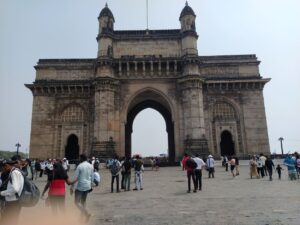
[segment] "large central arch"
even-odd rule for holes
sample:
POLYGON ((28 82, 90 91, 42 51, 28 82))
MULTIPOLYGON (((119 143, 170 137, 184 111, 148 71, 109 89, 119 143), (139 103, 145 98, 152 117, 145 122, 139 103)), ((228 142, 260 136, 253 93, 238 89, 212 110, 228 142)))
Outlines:
POLYGON ((174 124, 172 120, 172 115, 171 110, 167 102, 162 96, 157 93, 148 90, 142 93, 135 97, 130 106, 128 110, 127 117, 127 122, 125 126, 125 155, 129 157, 131 156, 133 124, 133 122, 138 113, 147 108, 151 108, 159 112, 163 117, 166 123, 166 130, 168 134, 168 152, 169 162, 175 162, 175 149, 174 128, 174 124))

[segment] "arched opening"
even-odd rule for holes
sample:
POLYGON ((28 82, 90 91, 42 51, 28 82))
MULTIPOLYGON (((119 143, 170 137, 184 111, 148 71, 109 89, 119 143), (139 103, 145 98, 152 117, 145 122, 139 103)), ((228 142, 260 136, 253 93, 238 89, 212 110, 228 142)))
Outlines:
MULTIPOLYGON (((152 100, 146 100, 140 102, 130 109, 127 115, 127 122, 125 126, 125 155, 129 158, 132 154, 132 142, 133 122, 138 113, 147 108, 151 108, 159 112, 163 117, 166 123, 166 127, 168 142, 168 158, 169 162, 174 162, 175 160, 175 152, 174 131, 174 125, 172 121, 172 119, 171 112, 162 104, 156 101, 152 100)), ((146 126, 145 129, 147 129, 146 126)))
POLYGON ((65 148, 65 157, 69 160, 75 160, 79 159, 79 150, 78 137, 76 135, 72 134, 68 137, 67 142, 67 144, 65 148))
POLYGON ((232 134, 228 131, 226 130, 221 133, 221 143, 220 141, 221 154, 222 156, 226 155, 227 156, 231 156, 235 154, 234 142, 233 142, 232 138, 232 134))
POLYGON ((133 122, 132 146, 132 154, 136 154, 138 153, 145 157, 154 156, 168 156, 168 138, 166 130, 166 124, 164 119, 161 114, 157 111, 150 108, 148 108, 141 111, 135 118, 133 122))

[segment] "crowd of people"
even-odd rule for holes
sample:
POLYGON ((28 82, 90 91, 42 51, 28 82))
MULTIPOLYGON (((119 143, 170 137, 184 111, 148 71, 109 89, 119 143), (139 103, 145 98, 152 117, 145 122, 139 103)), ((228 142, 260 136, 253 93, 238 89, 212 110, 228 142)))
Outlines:
MULTIPOLYGON (((41 198, 45 200, 46 204, 50 206, 54 214, 60 213, 64 213, 65 209, 66 191, 66 185, 70 185, 70 192, 74 197, 75 204, 81 213, 81 220, 88 221, 91 216, 87 210, 86 205, 86 200, 88 195, 95 187, 99 186, 101 179, 100 172, 100 162, 98 158, 92 157, 89 159, 83 153, 80 157, 80 162, 75 169, 74 175, 72 178, 67 174, 70 170, 70 164, 66 158, 61 160, 53 159, 42 160, 34 159, 21 160, 18 155, 14 156, 10 159, 1 161, 0 198, 0 203, 1 215, 0 220, 1 224, 16 224, 22 207, 19 203, 19 199, 22 194, 23 187, 27 177, 34 181, 44 175, 47 175, 47 181, 41 194, 41 198)), ((135 190, 133 191, 143 190, 143 180, 144 164, 142 159, 138 154, 133 157, 126 157, 120 158, 117 156, 107 161, 106 168, 110 171, 111 177, 111 193, 115 192, 135 190), (131 190, 131 183, 132 171, 133 173, 135 187, 131 190)), ((190 155, 186 153, 181 161, 182 169, 186 171, 188 187, 187 193, 202 191, 202 180, 203 170, 207 171, 207 178, 215 179, 215 161, 213 155, 209 155, 203 160, 198 154, 190 155), (193 182, 193 190, 190 183, 193 182)), ((263 178, 268 175, 270 181, 273 181, 273 172, 277 170, 278 179, 281 179, 281 174, 283 169, 280 164, 275 166, 271 157, 261 154, 252 156, 249 161, 250 178, 263 178)), ((288 175, 290 180, 295 180, 300 177, 300 158, 298 152, 293 155, 289 155, 284 159, 283 164, 287 167, 288 175)), ((227 172, 229 168, 233 178, 239 175, 239 158, 233 154, 233 156, 222 156, 222 165, 227 172)), ((159 158, 151 158, 151 165, 152 169, 158 171, 159 165, 159 158)))

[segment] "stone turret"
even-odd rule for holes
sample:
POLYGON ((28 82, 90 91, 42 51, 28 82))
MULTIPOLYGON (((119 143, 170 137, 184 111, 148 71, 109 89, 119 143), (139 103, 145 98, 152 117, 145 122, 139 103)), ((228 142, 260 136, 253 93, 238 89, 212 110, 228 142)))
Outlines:
POLYGON ((182 40, 182 55, 196 55, 198 54, 197 47, 197 42, 198 36, 196 32, 196 28, 195 23, 196 16, 193 10, 188 4, 188 2, 186 2, 186 4, 181 13, 179 19, 181 24, 182 40))
POLYGON ((112 37, 114 29, 114 21, 115 23, 114 17, 110 9, 109 9, 107 3, 104 8, 101 11, 98 18, 99 24, 99 32, 97 37, 98 47, 98 52, 97 57, 106 56, 112 57, 113 53, 113 41, 112 37))

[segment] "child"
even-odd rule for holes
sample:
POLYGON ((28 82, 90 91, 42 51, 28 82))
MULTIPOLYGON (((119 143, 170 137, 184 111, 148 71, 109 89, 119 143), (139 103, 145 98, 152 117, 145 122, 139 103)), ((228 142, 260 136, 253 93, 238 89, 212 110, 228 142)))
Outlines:
POLYGON ((281 177, 281 170, 283 170, 283 168, 278 164, 276 168, 278 174, 278 178, 280 181, 281 177))

